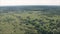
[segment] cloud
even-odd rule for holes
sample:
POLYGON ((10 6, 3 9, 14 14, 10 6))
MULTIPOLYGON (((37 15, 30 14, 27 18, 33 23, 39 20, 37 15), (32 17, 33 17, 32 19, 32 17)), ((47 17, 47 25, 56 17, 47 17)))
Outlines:
POLYGON ((60 0, 0 0, 0 5, 60 5, 60 0))

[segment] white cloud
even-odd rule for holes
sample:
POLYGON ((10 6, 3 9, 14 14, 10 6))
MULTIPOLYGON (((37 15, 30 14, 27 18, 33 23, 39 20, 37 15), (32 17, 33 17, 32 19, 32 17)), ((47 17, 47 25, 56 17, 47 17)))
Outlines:
POLYGON ((60 0, 0 0, 0 6, 3 5, 60 5, 60 0))

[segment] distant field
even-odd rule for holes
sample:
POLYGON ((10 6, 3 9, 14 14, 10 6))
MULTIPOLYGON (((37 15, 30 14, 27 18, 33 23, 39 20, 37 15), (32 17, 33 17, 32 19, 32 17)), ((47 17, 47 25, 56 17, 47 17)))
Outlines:
POLYGON ((8 7, 0 7, 0 34, 60 34, 60 6, 10 6, 8 7))

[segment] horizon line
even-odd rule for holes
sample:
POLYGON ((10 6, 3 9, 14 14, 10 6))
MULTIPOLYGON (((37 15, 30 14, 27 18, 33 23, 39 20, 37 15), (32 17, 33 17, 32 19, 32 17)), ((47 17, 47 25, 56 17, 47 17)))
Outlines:
POLYGON ((0 5, 1 6, 60 6, 60 5, 0 5))

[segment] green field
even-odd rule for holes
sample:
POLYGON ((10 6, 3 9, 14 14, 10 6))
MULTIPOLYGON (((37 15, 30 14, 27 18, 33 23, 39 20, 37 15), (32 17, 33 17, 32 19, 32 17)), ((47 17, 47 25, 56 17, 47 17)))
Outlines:
POLYGON ((14 11, 9 12, 11 11, 3 12, 0 11, 0 34, 60 34, 60 17, 59 12, 55 13, 56 12, 43 12, 35 10, 31 11, 30 10, 28 11, 20 11, 16 12, 18 11, 12 12, 14 11))

